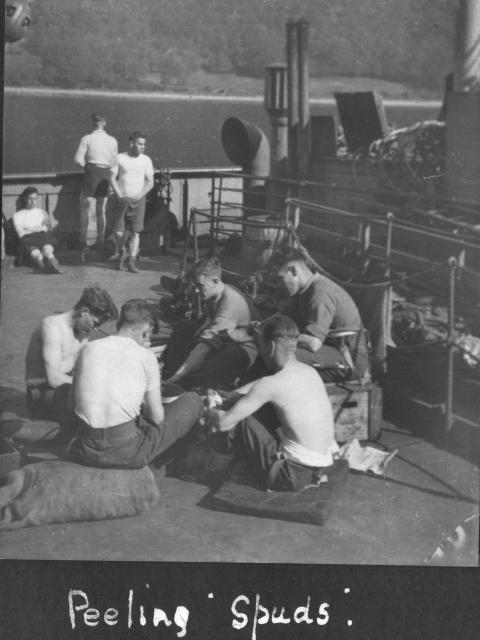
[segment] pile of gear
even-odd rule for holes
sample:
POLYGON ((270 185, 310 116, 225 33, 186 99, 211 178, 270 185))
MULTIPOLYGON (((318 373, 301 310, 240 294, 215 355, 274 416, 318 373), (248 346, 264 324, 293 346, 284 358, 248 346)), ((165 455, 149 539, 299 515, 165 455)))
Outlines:
POLYGON ((377 164, 382 170, 379 175, 380 183, 396 190, 421 192, 427 180, 440 180, 445 168, 446 136, 446 126, 444 122, 436 121, 423 121, 409 127, 393 130, 385 137, 375 141, 370 145, 368 155, 369 159, 377 164))

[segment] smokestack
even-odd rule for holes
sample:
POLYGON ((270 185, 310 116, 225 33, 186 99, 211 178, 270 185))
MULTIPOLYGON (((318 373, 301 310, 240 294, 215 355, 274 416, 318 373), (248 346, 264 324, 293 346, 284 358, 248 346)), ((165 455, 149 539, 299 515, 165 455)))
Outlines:
POLYGON ((309 99, 308 48, 308 37, 309 23, 303 19, 296 22, 288 22, 286 26, 287 34, 288 101, 288 141, 289 163, 289 178, 294 179, 303 179, 307 177, 310 158, 310 134, 309 130, 310 122, 309 99))
POLYGON ((455 91, 462 92, 472 90, 472 85, 480 83, 480 2, 477 0, 461 0, 457 14, 455 57, 455 91))
POLYGON ((288 103, 287 80, 287 65, 282 63, 265 66, 265 79, 264 108, 269 116, 271 128, 270 143, 270 177, 274 180, 270 182, 267 200, 267 210, 271 212, 281 212, 284 208, 284 201, 288 194, 287 185, 279 181, 288 177, 288 132, 287 107, 288 103))

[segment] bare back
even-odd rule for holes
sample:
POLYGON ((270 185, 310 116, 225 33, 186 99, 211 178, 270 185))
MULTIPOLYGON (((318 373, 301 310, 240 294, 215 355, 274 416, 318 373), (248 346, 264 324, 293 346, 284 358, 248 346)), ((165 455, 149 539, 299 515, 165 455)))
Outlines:
POLYGON ((292 361, 276 374, 263 378, 264 391, 275 408, 281 426, 285 436, 312 451, 324 454, 328 451, 334 441, 333 415, 331 405, 324 385, 319 375, 312 367, 296 361, 292 361))
POLYGON ((72 325, 72 311, 46 317, 35 331, 32 337, 27 351, 26 362, 26 380, 45 378, 52 388, 71 381, 71 373, 74 367, 80 350, 87 342, 87 338, 80 340, 75 336, 72 325))

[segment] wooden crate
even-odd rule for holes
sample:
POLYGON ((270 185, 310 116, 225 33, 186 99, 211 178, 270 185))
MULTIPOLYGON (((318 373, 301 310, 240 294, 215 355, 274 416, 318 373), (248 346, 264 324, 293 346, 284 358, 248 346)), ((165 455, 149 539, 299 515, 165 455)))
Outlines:
POLYGON ((326 387, 332 406, 334 416, 335 438, 340 443, 347 442, 355 438, 359 440, 375 440, 379 435, 381 428, 383 403, 382 402, 382 391, 377 385, 371 384, 362 385, 354 383, 337 384, 329 382, 326 387))

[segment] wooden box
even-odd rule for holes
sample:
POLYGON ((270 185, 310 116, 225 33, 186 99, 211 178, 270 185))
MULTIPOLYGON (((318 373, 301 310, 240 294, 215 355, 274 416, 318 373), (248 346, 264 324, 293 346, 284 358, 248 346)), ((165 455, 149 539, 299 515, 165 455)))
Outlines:
POLYGON ((328 383, 326 387, 332 406, 334 416, 335 438, 339 443, 348 442, 355 438, 359 440, 374 440, 379 436, 382 420, 382 390, 374 384, 363 385, 355 383, 346 383, 342 384, 328 383))
POLYGON ((0 477, 4 477, 10 472, 20 468, 21 460, 21 456, 8 439, 0 435, 0 477))

